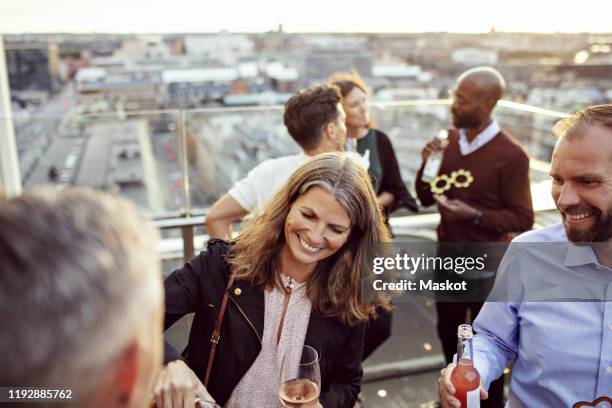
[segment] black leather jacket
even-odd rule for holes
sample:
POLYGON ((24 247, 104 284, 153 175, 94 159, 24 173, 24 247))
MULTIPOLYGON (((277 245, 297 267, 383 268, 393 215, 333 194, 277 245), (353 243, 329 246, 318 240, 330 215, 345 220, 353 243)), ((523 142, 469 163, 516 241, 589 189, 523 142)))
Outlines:
MULTIPOLYGON (((208 242, 207 251, 202 252, 182 268, 173 272, 165 281, 165 298, 166 304, 164 330, 186 314, 195 312, 187 346, 181 355, 166 342, 164 362, 183 358, 203 383, 210 348, 212 328, 226 287, 230 268, 224 257, 231 251, 231 245, 223 241, 213 239, 208 242)), ((253 363, 261 350, 264 322, 264 293, 243 282, 235 282, 229 291, 229 300, 222 327, 220 340, 215 357, 208 389, 219 405, 224 405, 235 387, 253 363)), ((364 325, 349 327, 335 319, 320 317, 312 311, 304 343, 317 349, 321 358, 321 377, 322 383, 320 402, 324 408, 352 407, 359 392, 362 375, 361 361, 364 337, 364 325)))

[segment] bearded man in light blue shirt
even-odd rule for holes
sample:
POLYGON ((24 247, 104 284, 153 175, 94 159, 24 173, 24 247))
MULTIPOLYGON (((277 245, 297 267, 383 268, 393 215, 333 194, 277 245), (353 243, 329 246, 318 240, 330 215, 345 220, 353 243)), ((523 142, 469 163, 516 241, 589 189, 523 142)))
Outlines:
MULTIPOLYGON (((555 135, 559 137, 551 162, 552 194, 564 223, 523 234, 513 241, 501 264, 493 291, 474 323, 474 364, 481 376, 481 398, 485 399, 490 382, 503 374, 504 369, 513 359, 512 382, 507 407, 578 407, 583 402, 609 407, 612 399, 612 105, 601 105, 588 108, 560 121, 554 128, 555 135)), ((459 401, 452 396, 455 390, 449 377, 455 365, 450 363, 439 379, 439 396, 442 407, 459 407, 459 401)))

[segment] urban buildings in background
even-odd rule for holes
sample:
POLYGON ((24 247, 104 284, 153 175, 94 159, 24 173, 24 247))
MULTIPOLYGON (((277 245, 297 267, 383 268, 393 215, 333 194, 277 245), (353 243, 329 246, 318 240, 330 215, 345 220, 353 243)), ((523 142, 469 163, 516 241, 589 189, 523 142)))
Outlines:
POLYGON ((212 34, 124 35, 76 35, 64 34, 42 35, 5 35, 5 46, 13 99, 19 105, 41 102, 42 93, 52 94, 69 82, 74 82, 78 97, 85 99, 98 96, 123 103, 125 109, 162 108, 193 108, 215 105, 238 105, 269 104, 298 89, 326 79, 330 73, 340 70, 356 70, 369 83, 377 99, 411 99, 436 97, 444 93, 458 72, 475 65, 493 65, 499 68, 509 80, 509 97, 513 99, 560 111, 574 111, 576 106, 609 100, 612 78, 612 34, 540 34, 518 33, 461 34, 445 33, 399 34, 290 34, 280 31, 257 34, 235 34, 224 32, 212 34))
MULTIPOLYGON (((485 34, 424 33, 420 34, 290 34, 279 31, 255 34, 235 34, 101 35, 95 34, 5 35, 4 40, 22 178, 26 187, 46 182, 60 186, 74 184, 116 191, 133 199, 142 209, 156 214, 180 210, 184 204, 184 170, 190 173, 192 205, 205 207, 257 162, 295 150, 282 124, 282 109, 264 109, 257 112, 229 110, 201 111, 197 109, 282 104, 293 91, 325 80, 332 72, 356 70, 371 88, 374 101, 433 100, 445 97, 458 73, 473 65, 495 65, 508 80, 507 99, 553 110, 571 112, 588 105, 612 101, 612 34, 537 34, 492 32, 485 34), (184 159, 179 139, 180 135, 186 142, 184 159), (184 168, 179 164, 182 158, 188 165, 184 168)), ((391 136, 402 159, 402 175, 410 185, 422 144, 448 123, 447 106, 425 105, 374 109, 374 119, 391 136)), ((533 157, 548 160, 552 143, 544 136, 549 125, 502 110, 498 115, 527 144, 533 157)))

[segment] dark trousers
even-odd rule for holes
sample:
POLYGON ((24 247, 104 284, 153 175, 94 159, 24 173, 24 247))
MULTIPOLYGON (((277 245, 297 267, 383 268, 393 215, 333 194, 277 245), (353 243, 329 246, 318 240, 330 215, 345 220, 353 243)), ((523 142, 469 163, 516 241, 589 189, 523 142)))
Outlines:
POLYGON ((364 360, 369 356, 385 341, 391 336, 392 317, 392 313, 381 308, 376 308, 377 318, 370 318, 365 331, 363 355, 362 360, 364 360))
MULTIPOLYGON (((482 302, 436 302, 436 306, 438 318, 437 328, 438 334, 442 344, 443 351, 447 364, 452 363, 454 354, 457 352, 457 327, 461 324, 468 323, 467 318, 469 312, 470 317, 469 322, 471 323, 475 319, 483 304, 482 302)), ((488 392, 489 396, 487 400, 481 402, 481 408, 504 408, 503 397, 504 376, 502 375, 499 379, 492 381, 488 392)))

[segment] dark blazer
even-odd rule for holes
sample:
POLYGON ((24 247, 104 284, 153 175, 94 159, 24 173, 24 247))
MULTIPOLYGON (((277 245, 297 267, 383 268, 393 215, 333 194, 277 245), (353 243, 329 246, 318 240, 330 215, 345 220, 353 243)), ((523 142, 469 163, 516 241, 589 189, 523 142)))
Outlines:
MULTIPOLYGON (((181 355, 166 342, 164 362, 183 358, 203 383, 211 343, 210 339, 212 328, 228 281, 230 267, 224 258, 231 252, 231 245, 221 240, 211 239, 208 243, 207 251, 202 252, 182 268, 173 272, 164 282, 166 304, 164 330, 186 314, 195 312, 187 346, 181 355)), ((253 363, 261 350, 264 322, 264 292, 238 280, 229 290, 229 300, 222 327, 220 340, 215 357, 208 389, 219 405, 224 405, 235 387, 253 363)), ((320 317, 312 311, 304 343, 315 348, 320 354, 322 384, 320 402, 324 408, 341 407, 352 407, 360 390, 360 383, 362 376, 361 359, 363 348, 364 325, 349 327, 335 319, 320 317)))

